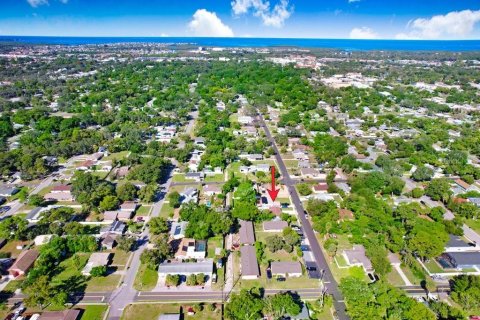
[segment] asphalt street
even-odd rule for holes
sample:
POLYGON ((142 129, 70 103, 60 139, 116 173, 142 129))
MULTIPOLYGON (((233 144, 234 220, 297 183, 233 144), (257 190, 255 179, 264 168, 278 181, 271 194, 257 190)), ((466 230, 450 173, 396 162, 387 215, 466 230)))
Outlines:
POLYGON ((281 173, 283 177, 283 182, 288 188, 293 203, 296 209, 305 235, 309 242, 311 251, 317 263, 318 270, 323 270, 323 280, 328 293, 332 295, 334 299, 334 306, 339 319, 349 319, 346 313, 346 306, 344 302, 343 297, 338 287, 338 284, 334 278, 317 240, 314 232, 309 221, 305 215, 305 211, 294 186, 295 182, 290 177, 286 167, 274 140, 261 114, 259 114, 258 119, 265 132, 267 138, 270 142, 275 152, 275 157, 281 173))

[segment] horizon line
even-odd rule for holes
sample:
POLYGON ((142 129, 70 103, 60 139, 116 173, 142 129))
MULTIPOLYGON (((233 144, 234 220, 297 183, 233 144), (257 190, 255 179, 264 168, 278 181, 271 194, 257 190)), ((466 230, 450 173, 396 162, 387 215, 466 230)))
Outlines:
POLYGON ((283 40, 281 39, 290 40, 338 40, 361 41, 408 41, 406 42, 430 41, 480 41, 480 39, 398 39, 394 38, 366 39, 338 38, 319 38, 309 37, 305 38, 297 37, 264 37, 260 36, 256 37, 236 36, 230 37, 202 36, 164 36, 160 35, 156 36, 149 35, 147 36, 143 35, 135 36, 121 36, 117 35, 113 36, 103 35, 94 36, 88 35, 77 35, 73 36, 69 35, 0 35, 0 37, 31 37, 54 38, 95 38, 99 39, 106 38, 115 38, 119 39, 124 38, 129 38, 133 39, 138 38, 167 39, 171 38, 182 39, 276 39, 283 40))

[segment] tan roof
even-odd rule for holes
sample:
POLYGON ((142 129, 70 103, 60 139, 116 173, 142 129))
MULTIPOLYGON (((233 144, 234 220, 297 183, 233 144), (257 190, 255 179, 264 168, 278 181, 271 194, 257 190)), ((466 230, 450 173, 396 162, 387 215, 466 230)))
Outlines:
POLYGON ((9 268, 12 270, 19 270, 25 273, 34 263, 40 253, 36 250, 28 250, 20 253, 14 264, 9 268))
POLYGON ((340 219, 344 220, 351 219, 349 220, 354 219, 354 215, 353 212, 347 209, 339 209, 338 211, 340 218, 340 219))
POLYGON ((58 311, 51 311, 43 312, 40 317, 39 320, 76 320, 78 319, 80 314, 80 310, 72 309, 68 309, 70 310, 58 311))
POLYGON ((69 191, 71 190, 71 186, 69 185, 57 185, 52 188, 51 192, 64 192, 69 191))
POLYGON ((461 179, 456 179, 455 182, 456 184, 465 189, 467 189, 471 186, 470 185, 461 179))

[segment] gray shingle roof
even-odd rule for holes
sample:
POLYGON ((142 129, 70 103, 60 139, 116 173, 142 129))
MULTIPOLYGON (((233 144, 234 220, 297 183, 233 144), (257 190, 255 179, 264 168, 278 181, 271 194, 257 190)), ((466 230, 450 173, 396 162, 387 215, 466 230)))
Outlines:
POLYGON ((242 276, 258 276, 260 275, 258 263, 256 256, 255 248, 252 246, 243 246, 240 248, 241 256, 241 270, 242 276))

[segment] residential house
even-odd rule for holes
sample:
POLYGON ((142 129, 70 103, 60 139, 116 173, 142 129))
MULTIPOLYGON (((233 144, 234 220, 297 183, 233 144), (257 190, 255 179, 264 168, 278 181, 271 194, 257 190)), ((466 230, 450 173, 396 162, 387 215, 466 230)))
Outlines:
POLYGON ((106 234, 102 240, 101 239, 101 244, 102 248, 108 250, 112 250, 116 243, 116 239, 117 235, 113 234, 106 234))
POLYGON ((67 310, 59 311, 46 311, 42 313, 38 319, 39 320, 76 320, 80 319, 81 311, 82 310, 72 309, 65 309, 67 310))
POLYGON ((175 258, 180 260, 189 259, 204 259, 206 256, 206 244, 207 244, 205 240, 198 240, 187 238, 182 238, 175 254, 175 258))
POLYGON ((260 272, 255 249, 253 246, 243 246, 240 248, 241 260, 241 279, 256 279, 260 276, 260 272))
POLYGON ((157 320, 181 320, 181 314, 179 313, 175 314, 163 314, 159 316, 157 320))
POLYGON ((97 170, 99 171, 106 172, 110 172, 113 168, 112 161, 110 160, 106 160, 108 161, 102 161, 98 162, 98 165, 97 170))
POLYGON ((51 191, 44 196, 44 199, 48 201, 74 201, 74 197, 72 193, 71 192, 71 186, 69 185, 58 185, 53 187, 51 191))
POLYGON ((252 118, 254 117, 248 116, 239 116, 238 118, 238 122, 243 125, 245 125, 252 124, 254 119, 252 118))
POLYGON ((213 269, 213 259, 205 259, 194 263, 174 262, 164 262, 160 264, 158 269, 159 277, 164 278, 168 275, 180 275, 186 277, 193 274, 197 275, 200 274, 204 274, 208 279, 212 279, 213 269))
POLYGON ((127 166, 123 166, 116 169, 115 173, 115 177, 118 179, 120 178, 124 178, 128 175, 129 171, 129 167, 127 166))
POLYGON ((85 171, 89 171, 92 170, 96 163, 95 161, 91 160, 85 160, 77 166, 77 170, 85 171))
POLYGON ((268 232, 282 232, 287 226, 288 228, 288 224, 286 221, 280 220, 273 220, 271 221, 264 221, 263 224, 263 231, 268 232))
POLYGON ((301 168, 300 171, 302 178, 313 179, 317 179, 321 177, 321 175, 318 169, 312 168, 301 168))
POLYGON ((295 159, 301 161, 309 161, 309 157, 307 153, 302 150, 298 149, 297 149, 293 151, 292 154, 295 159))
POLYGON ((212 184, 208 184, 203 187, 203 191, 204 195, 210 197, 214 195, 216 195, 222 193, 222 192, 221 188, 217 185, 212 184))
POLYGON ((250 154, 242 153, 244 154, 240 154, 239 157, 241 159, 246 159, 250 161, 259 161, 263 160, 263 155, 261 154, 250 154))
POLYGON ((191 202, 197 203, 198 201, 198 189, 193 187, 189 187, 180 193, 182 203, 186 203, 191 202))
POLYGON ((106 226, 101 229, 100 234, 105 234, 112 233, 118 235, 122 235, 125 231, 127 227, 125 223, 117 220, 116 220, 111 223, 111 224, 106 226))
POLYGON ((328 184, 326 183, 320 183, 313 186, 312 189, 314 193, 327 193, 328 191, 328 184))
POLYGON ((454 268, 459 270, 462 269, 467 269, 474 268, 480 271, 480 252, 446 252, 441 255, 442 258, 441 263, 444 268, 454 268))
POLYGON ((12 185, 8 185, 4 184, 5 185, 0 185, 0 196, 4 197, 8 197, 12 196, 18 192, 19 190, 16 186, 12 185))
POLYGON ((189 172, 185 174, 185 179, 193 180, 197 182, 200 182, 204 180, 205 174, 201 172, 189 172))
POLYGON ((349 266, 359 266, 363 268, 366 273, 370 273, 374 272, 374 270, 371 262, 367 256, 366 255, 365 247, 362 245, 354 245, 352 249, 350 250, 344 250, 342 254, 346 261, 349 266))
POLYGON ((188 227, 188 222, 186 221, 182 221, 180 222, 173 222, 171 223, 170 232, 170 237, 175 240, 184 238, 185 236, 185 232, 187 225, 188 227))
POLYGON ((119 211, 115 210, 116 211, 105 211, 103 214, 103 221, 108 222, 112 222, 116 220, 117 220, 117 218, 119 211))
POLYGON ((288 262, 282 261, 280 262, 271 262, 271 272, 272 276, 287 277, 298 277, 302 276, 302 267, 300 263, 301 262, 288 262))
POLYGON ((90 275, 91 270, 96 267, 102 266, 106 266, 109 264, 110 260, 111 253, 97 252, 95 252, 91 254, 89 259, 87 263, 83 269, 82 272, 83 275, 90 275))
POLYGON ((248 221, 240 220, 240 231, 239 229, 240 243, 242 245, 254 245, 255 241, 255 238, 253 224, 251 221, 248 221))
POLYGON ((40 253, 36 250, 28 250, 21 252, 20 255, 19 255, 12 266, 8 269, 9 274, 15 277, 17 277, 25 275, 28 271, 31 268, 38 257, 40 253))

